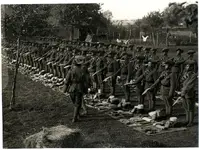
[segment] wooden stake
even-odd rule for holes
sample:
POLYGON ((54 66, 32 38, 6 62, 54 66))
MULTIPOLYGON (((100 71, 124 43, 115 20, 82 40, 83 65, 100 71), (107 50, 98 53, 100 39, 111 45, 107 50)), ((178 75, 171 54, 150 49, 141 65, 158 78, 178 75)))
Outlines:
POLYGON ((16 103, 15 99, 16 85, 16 81, 18 72, 19 62, 19 50, 20 46, 19 48, 20 44, 20 36, 17 40, 17 53, 16 62, 14 76, 12 88, 12 95, 10 103, 10 105, 9 109, 12 110, 13 110, 13 106, 14 107, 16 103))

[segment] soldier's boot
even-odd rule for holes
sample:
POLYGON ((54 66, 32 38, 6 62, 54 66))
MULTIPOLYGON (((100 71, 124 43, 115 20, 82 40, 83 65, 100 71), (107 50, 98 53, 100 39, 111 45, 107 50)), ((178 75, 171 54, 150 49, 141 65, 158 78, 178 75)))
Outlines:
POLYGON ((189 113, 189 121, 187 125, 187 127, 189 127, 193 126, 194 116, 194 112, 192 111, 187 112, 189 113))
POLYGON ((82 111, 81 115, 87 115, 88 113, 85 103, 84 99, 83 101, 82 99, 82 105, 83 113, 82 111))
POLYGON ((72 121, 73 123, 78 121, 79 113, 79 106, 75 106, 74 108, 74 112, 72 121))

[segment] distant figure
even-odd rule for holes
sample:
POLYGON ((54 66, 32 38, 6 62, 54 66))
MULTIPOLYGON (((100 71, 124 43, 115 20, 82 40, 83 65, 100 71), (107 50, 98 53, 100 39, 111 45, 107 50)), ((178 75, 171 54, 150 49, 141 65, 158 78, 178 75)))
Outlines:
POLYGON ((146 42, 149 36, 144 37, 146 36, 142 36, 143 42, 146 42))
POLYGON ((118 39, 116 41, 117 43, 121 43, 122 41, 118 39))
POLYGON ((87 42, 91 43, 92 41, 92 34, 91 36, 88 32, 86 39, 85 38, 85 42, 87 42))

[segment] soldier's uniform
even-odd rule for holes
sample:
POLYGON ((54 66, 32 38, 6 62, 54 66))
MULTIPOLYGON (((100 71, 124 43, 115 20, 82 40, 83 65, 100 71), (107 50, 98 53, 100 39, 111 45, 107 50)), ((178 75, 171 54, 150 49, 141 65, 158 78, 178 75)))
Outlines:
POLYGON ((120 66, 121 70, 120 71, 120 75, 122 87, 123 90, 125 95, 125 101, 128 102, 130 101, 130 89, 129 85, 123 85, 126 83, 130 82, 131 77, 132 73, 132 65, 130 61, 129 60, 127 53, 123 53, 123 55, 120 66))
POLYGON ((111 77, 108 81, 108 82, 110 89, 110 95, 115 95, 115 89, 116 83, 116 79, 119 68, 119 64, 115 58, 113 58, 114 54, 113 52, 110 52, 108 56, 107 65, 108 65, 107 68, 107 77, 108 77, 112 76, 111 77))
MULTIPOLYGON (((136 80, 133 84, 136 84, 142 81, 143 79, 145 83, 145 89, 149 88, 150 86, 154 84, 154 83, 157 79, 158 77, 157 70, 155 66, 157 63, 157 61, 153 60, 149 60, 148 63, 151 63, 151 66, 148 66, 145 70, 143 74, 137 79, 136 80)), ((149 108, 148 106, 149 111, 153 111, 155 107, 155 96, 157 92, 156 88, 154 88, 154 89, 150 91, 147 94, 146 92, 146 96, 145 98, 148 102, 149 108)), ((142 104, 144 105, 144 100, 142 104)))
POLYGON ((167 60, 169 60, 168 51, 170 50, 167 48, 165 48, 161 51, 163 52, 163 56, 160 58, 160 62, 158 71, 159 75, 164 71, 164 65, 167 60))
POLYGON ((186 65, 188 61, 189 62, 191 60, 193 60, 195 62, 194 69, 195 73, 199 72, 198 71, 198 64, 196 60, 194 59, 194 55, 195 51, 193 50, 189 50, 187 53, 189 56, 187 60, 185 62, 186 65))
POLYGON ((161 88, 160 90, 162 98, 165 104, 166 110, 166 116, 169 117, 172 115, 172 99, 174 95, 175 91, 176 85, 177 76, 175 72, 172 72, 172 67, 174 64, 174 62, 170 60, 166 61, 165 64, 169 66, 166 70, 162 72, 160 76, 150 88, 152 89, 157 88, 157 86, 160 82, 161 84, 161 88))
POLYGON ((197 83, 197 75, 194 71, 194 69, 195 61, 191 60, 189 61, 187 61, 187 65, 189 65, 189 70, 186 71, 183 75, 182 79, 183 83, 181 91, 181 96, 183 99, 183 104, 186 114, 186 122, 187 126, 191 126, 193 124, 194 116, 195 105, 196 93, 196 89, 195 87, 197 83))
POLYGON ((105 64, 105 58, 103 56, 104 52, 100 47, 100 55, 97 60, 96 63, 96 72, 99 71, 97 74, 97 78, 98 82, 96 83, 98 83, 98 87, 100 87, 101 93, 104 93, 105 87, 103 86, 105 86, 103 81, 104 79, 104 70, 106 62, 105 64))
POLYGON ((144 53, 145 60, 144 61, 148 63, 148 62, 150 59, 150 52, 151 48, 147 47, 146 49, 145 47, 145 55, 144 53))
MULTIPOLYGON (((144 66, 143 62, 145 58, 143 57, 145 56, 138 56, 136 57, 138 62, 136 64, 135 62, 134 69, 134 76, 132 76, 136 79, 138 79, 144 72, 145 67, 144 66)), ((145 87, 144 83, 145 85, 144 81, 141 81, 137 83, 136 86, 136 93, 138 101, 138 104, 144 104, 144 100, 142 94, 144 90, 144 85, 145 87)))
POLYGON ((157 52, 157 48, 154 48, 150 51, 152 51, 152 56, 151 54, 150 59, 155 61, 159 61, 159 58, 156 53, 157 52))
POLYGON ((84 87, 85 76, 83 70, 82 71, 81 65, 83 62, 83 58, 79 56, 76 56, 75 59, 75 64, 68 73, 66 77, 64 91, 64 93, 67 92, 70 94, 70 97, 75 107, 74 108, 74 113, 73 120, 71 121, 75 122, 77 121, 80 111, 82 103, 83 95, 84 91, 82 90, 86 87, 84 87))
POLYGON ((182 49, 178 49, 176 50, 178 54, 177 55, 174 59, 173 57, 173 59, 175 63, 173 67, 173 71, 176 72, 177 76, 176 86, 176 90, 179 90, 180 86, 180 79, 183 72, 183 70, 184 66, 183 68, 184 59, 181 55, 182 52, 183 54, 183 50, 182 49))

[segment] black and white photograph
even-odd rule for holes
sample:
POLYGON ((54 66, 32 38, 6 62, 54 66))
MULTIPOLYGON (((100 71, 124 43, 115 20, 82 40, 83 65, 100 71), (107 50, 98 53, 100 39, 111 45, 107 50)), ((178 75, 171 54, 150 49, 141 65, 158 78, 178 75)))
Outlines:
POLYGON ((15 2, 11 3, 7 2, 1 2, 1 97, 1 119, 2 148, 6 149, 39 148, 194 148, 198 147, 198 1, 191 0, 103 0, 79 1, 75 0, 46 2, 42 4, 42 0, 15 2))

